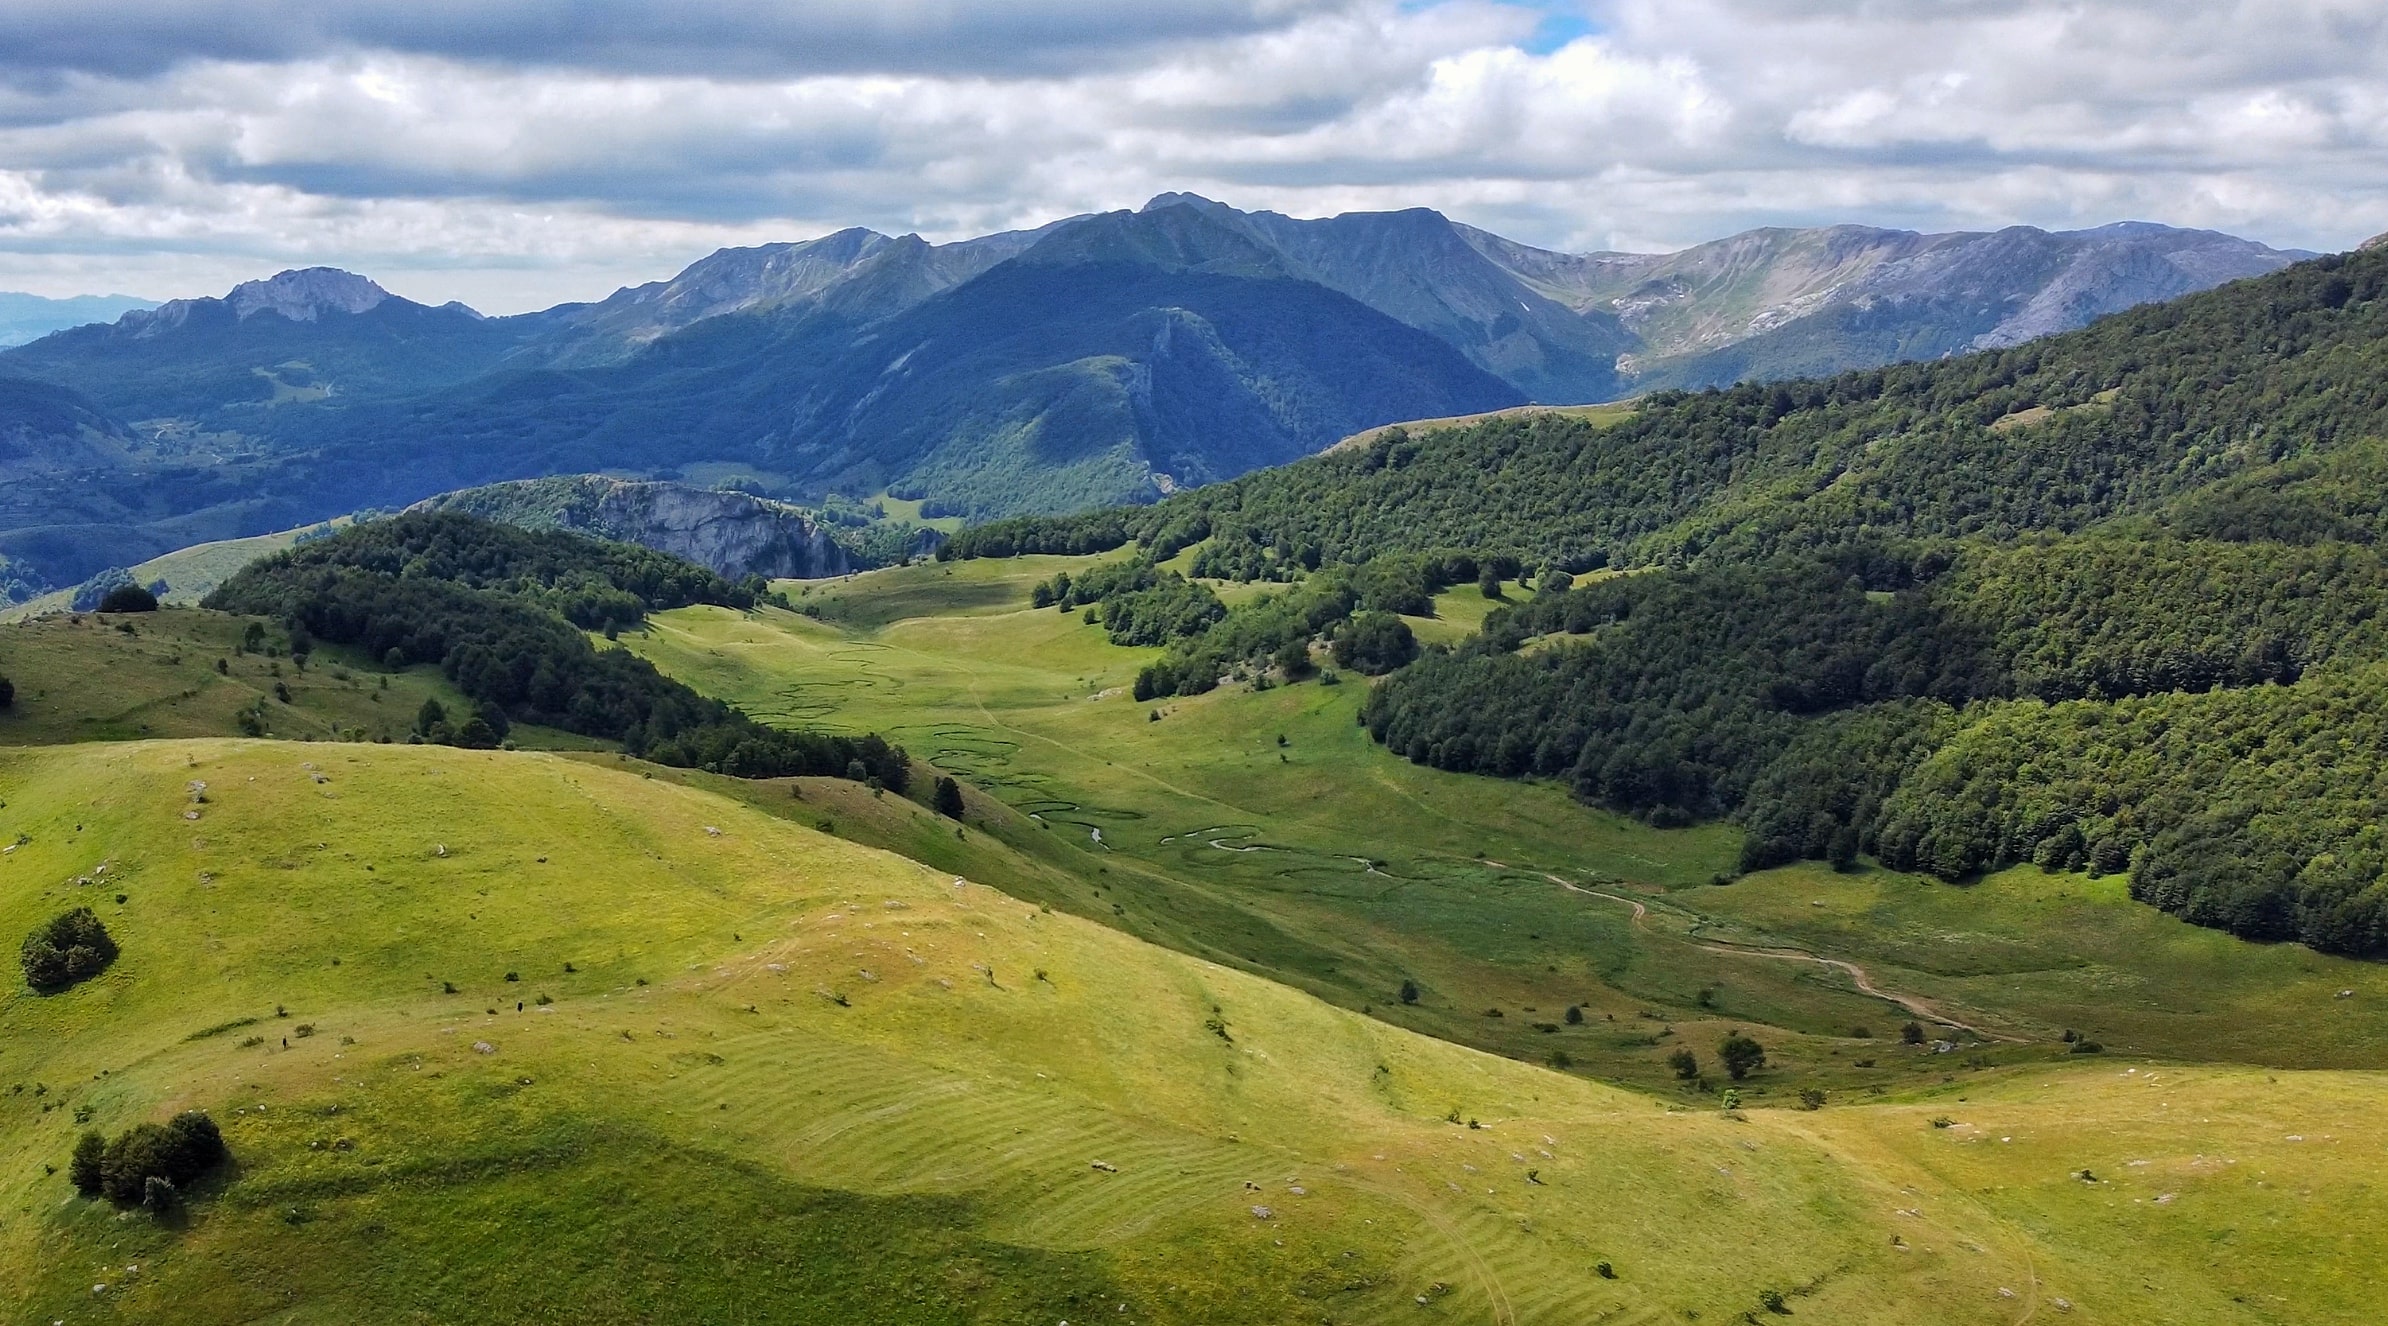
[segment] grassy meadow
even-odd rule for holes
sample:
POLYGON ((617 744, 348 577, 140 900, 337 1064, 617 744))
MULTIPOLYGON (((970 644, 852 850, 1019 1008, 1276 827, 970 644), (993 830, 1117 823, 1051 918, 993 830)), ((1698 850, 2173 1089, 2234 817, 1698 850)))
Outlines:
MULTIPOLYGON (((273 533, 199 544, 171 552, 129 568, 133 582, 146 587, 163 580, 169 588, 159 599, 164 603, 190 607, 253 560, 293 547, 310 526, 273 533)), ((74 595, 73 587, 49 593, 16 605, 0 605, 0 623, 29 619, 70 609, 74 595)), ((328 523, 337 528, 349 523, 346 516, 328 523)))
POLYGON ((2010 1322, 2061 1297, 2087 1320, 2290 1320, 2359 1318, 2364 1286, 2311 1275, 2300 1254, 2388 1215, 2354 1157, 2386 1108, 2372 1075, 2298 1074, 2277 1090, 2246 1070, 2053 1072, 1861 1109, 1696 1111, 1452 1045, 629 767, 547 754, 211 740, 1 751, 0 923, 22 931, 63 905, 94 904, 125 950, 106 974, 61 995, 0 1001, 0 1293, 11 1319, 89 1321, 747 1320, 1252 1322, 1734 1320, 1776 1291, 1795 1314, 1837 1321, 2010 1322), (197 1106, 222 1120, 236 1162, 173 1227, 74 1198, 57 1172, 72 1137, 197 1106))
MULTIPOLYGON (((907 567, 789 588, 804 611, 679 609, 622 639, 671 673, 766 718, 894 736, 923 764, 909 798, 834 778, 740 780, 587 750, 475 752, 402 743, 422 699, 460 700, 431 668, 390 675, 322 648, 308 667, 238 647, 248 620, 189 609, 0 626, 0 662, 19 698, 0 718, 0 934, 89 905, 124 949, 103 975, 59 994, 0 993, 0 1319, 45 1322, 830 1321, 1000 1323, 1723 1322, 1791 1317, 1836 1322, 2361 1322, 2375 1317, 2380 1279, 2366 1239, 2387 1216, 2388 979, 2379 968, 2195 929, 2128 900, 2117 880, 2010 870, 1963 889, 1884 871, 1796 866, 1717 886, 1738 845, 1727 826, 1659 832, 1539 786, 1440 773, 1387 756, 1355 722, 1364 678, 1137 704, 1124 688, 1152 651, 1117 649, 1075 615, 1026 609, 1027 587, 1080 558, 907 567), (194 1107, 220 1120, 235 1158, 169 1223, 74 1196, 63 1171, 72 1140, 194 1107), (1769 1063, 1734 1085, 1713 1060, 1729 1029, 1761 1037, 1769 1063), (961 823, 927 810, 929 764, 963 780, 961 823), (1694 1084, 1668 1070, 1679 1047, 1700 1057, 1694 1084), (256 713, 278 740, 226 737, 256 713)), ((1419 630, 1465 634, 1493 606, 1471 584, 1444 596, 1419 630)))
MULTIPOLYGON (((469 712, 471 705, 434 667, 420 666, 394 672, 338 647, 318 645, 304 667, 287 655, 288 637, 277 627, 269 629, 260 651, 243 652, 244 637, 255 619, 188 607, 167 607, 143 614, 53 613, 0 625, 0 673, 15 684, 15 702, 0 713, 0 745, 46 745, 82 741, 232 735, 242 732, 242 714, 253 715, 260 734, 291 740, 405 740, 425 699, 436 699, 445 707, 469 712)), ((511 734, 518 746, 573 748, 594 744, 571 734, 525 726, 511 734)))
MULTIPOLYGON (((1024 895, 1445 1039, 1687 1099, 1712 1101, 1723 1080, 1708 1060, 1727 1030, 1760 1026, 1771 1064, 1742 1088, 1749 1099, 1781 1101, 1805 1087, 1864 1097, 2069 1059, 2068 1028, 2116 1053, 2285 1067, 2373 1067, 2388 1047, 2388 981, 2377 967, 2286 946, 2269 950, 2183 924, 2123 897, 2120 881, 2016 871, 1967 890, 1883 871, 1794 866, 1717 887, 1739 844, 1727 825, 1664 832, 1578 804, 1555 787, 1442 773, 1386 755, 1355 722, 1363 678, 1136 703, 1124 689, 1153 651, 1116 648, 1074 614, 1026 609, 1028 587, 1085 559, 1033 557, 919 566, 789 587, 803 613, 698 608, 663 614, 625 641, 669 672, 768 717, 886 733, 972 787, 971 841, 1036 868, 1005 877, 1024 895), (1666 1060, 1680 1046, 1702 1058, 1702 1082, 1679 1085, 1666 1060), (1931 1028, 1925 1046, 1902 1045, 1897 1030, 1913 1017, 1931 1028)), ((1472 584, 1440 596, 1435 623, 1465 631, 1492 606, 1472 584)))

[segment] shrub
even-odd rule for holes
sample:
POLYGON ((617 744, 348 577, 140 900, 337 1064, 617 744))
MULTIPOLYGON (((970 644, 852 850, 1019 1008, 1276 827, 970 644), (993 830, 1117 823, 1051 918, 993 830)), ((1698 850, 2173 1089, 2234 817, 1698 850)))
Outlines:
POLYGON ((1784 1295, 1779 1290, 1768 1289, 1760 1291, 1758 1298, 1760 1306, 1769 1313, 1788 1315, 1790 1311, 1784 1295))
POLYGON ((940 776, 935 783, 933 798, 933 810, 939 815, 961 821, 966 807, 957 780, 947 776, 940 776))
POLYGON ((2072 1045, 2070 1052, 2074 1054, 2098 1054, 2104 1052, 2102 1044, 2094 1040, 2084 1038, 2076 1040, 2072 1045))
POLYGON ((103 613, 139 613, 156 611, 159 605, 156 596, 149 590, 138 585, 126 584, 112 589, 100 600, 97 610, 103 613))
POLYGON ((0 676, 0 710, 12 707, 15 690, 13 683, 6 676, 0 676))
POLYGON ((107 1144, 100 1158, 100 1188, 111 1200, 128 1205, 146 1200, 152 1179, 163 1179, 179 1190, 218 1166, 229 1155, 217 1127, 206 1114, 194 1111, 181 1114, 166 1124, 139 1123, 107 1144))
POLYGON ((21 963, 26 981, 37 993, 54 994, 101 972, 118 956, 119 949, 90 908, 76 908, 60 915, 27 937, 21 950, 21 963))
POLYGON ((1901 1027, 1901 1040, 1908 1045, 1921 1045, 1925 1039, 1925 1033, 1919 1022, 1910 1020, 1901 1027))
POLYGON ((1337 665, 1373 675, 1394 671, 1418 657, 1418 647, 1409 625, 1391 613, 1369 612, 1359 614, 1345 621, 1337 630, 1333 638, 1332 653, 1337 665))
POLYGON ((1737 1081, 1744 1079, 1751 1071, 1764 1066, 1767 1057, 1760 1042, 1736 1030, 1731 1033, 1719 1044, 1719 1056, 1730 1077, 1737 1081))
POLYGON ((78 1138, 70 1159, 68 1170, 70 1180, 78 1192, 86 1196, 97 1196, 103 1189, 103 1159, 106 1148, 105 1138, 97 1130, 85 1132, 78 1138))
POLYGON ((1800 1108, 1811 1111, 1821 1109, 1827 1101, 1827 1094, 1823 1089, 1810 1087, 1801 1089, 1799 1093, 1800 1108))
POLYGON ((1678 1079, 1688 1081, 1698 1076, 1699 1068, 1696 1056, 1687 1048, 1679 1047, 1668 1056, 1667 1063, 1678 1079))
POLYGON ((1583 1021, 1583 1012, 1580 1006, 1570 1005, 1565 1011, 1564 1020, 1568 1026, 1580 1025, 1583 1021))
POLYGON ((1611 1262, 1604 1260, 1596 1263, 1594 1270, 1599 1277, 1605 1279, 1616 1279, 1616 1273, 1611 1262))
POLYGON ((1419 988, 1413 979, 1406 979, 1402 982, 1399 992, 1400 1001, 1406 1005, 1413 1005, 1417 1003, 1420 997, 1419 988))

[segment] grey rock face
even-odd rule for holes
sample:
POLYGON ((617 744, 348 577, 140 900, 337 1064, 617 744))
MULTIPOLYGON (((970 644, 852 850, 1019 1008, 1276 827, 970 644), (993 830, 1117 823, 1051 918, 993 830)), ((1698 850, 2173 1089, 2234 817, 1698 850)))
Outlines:
POLYGON ((848 553, 801 509, 739 492, 701 489, 678 484, 583 475, 496 484, 437 496, 415 505, 412 510, 453 510, 532 528, 560 528, 651 548, 688 559, 734 580, 753 573, 768 578, 811 578, 843 574, 853 569, 848 553))
POLYGON ((354 314, 369 310, 393 296, 370 279, 337 269, 322 267, 284 271, 264 280, 247 282, 234 287, 225 300, 242 320, 260 313, 275 313, 292 321, 310 322, 326 311, 354 314))

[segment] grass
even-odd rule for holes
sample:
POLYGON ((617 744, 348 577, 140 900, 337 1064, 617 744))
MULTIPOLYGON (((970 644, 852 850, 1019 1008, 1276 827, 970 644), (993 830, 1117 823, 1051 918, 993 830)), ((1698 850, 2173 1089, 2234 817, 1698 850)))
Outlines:
POLYGON ((1597 404, 1566 406, 1528 405, 1472 414, 1408 421, 1378 426, 1346 437, 1329 449, 1367 446, 1388 431, 1398 428, 1414 434, 1464 427, 1498 418, 1525 417, 1548 414, 1579 418, 1605 425, 1620 421, 1632 415, 1638 407, 1633 401, 1618 401, 1597 404))
POLYGON ((2130 901, 2123 876, 2047 875, 2035 867, 2012 868, 1962 888, 1880 869, 1842 876, 1811 863, 1770 872, 1699 895, 1704 935, 1721 938, 1750 934, 1855 959, 1881 980, 2000 1019, 2003 1029, 2041 1039, 2069 1027, 2104 1044, 2184 1060, 2215 1060, 2284 1067, 2372 1067, 2388 1061, 2388 968, 2285 944, 2252 944, 2130 901))
MULTIPOLYGON (((2078 1028, 2123 1053, 2287 1067, 2371 1067, 2381 1063, 2388 989, 2375 968, 2287 947, 2266 949, 2186 926, 2122 898, 2118 881, 2053 881, 2076 896, 2062 908, 2029 900, 2002 877, 1969 890, 1879 871, 1847 876, 1802 866, 1715 889, 1738 847, 1727 826, 1663 832, 1577 804, 1554 787, 1439 773, 1387 756, 1354 723, 1364 679, 1135 704, 1122 690, 1152 651, 1115 648, 1074 615, 1025 610, 1028 587, 1084 559, 1018 558, 881 571, 812 589, 826 619, 698 608, 664 615, 628 643, 691 684, 776 720, 885 732, 973 787, 970 843, 934 843, 952 869, 983 871, 1030 898, 1444 1038, 1536 1063, 1559 1051, 1583 1074, 1707 1102, 1721 1083, 1676 1084, 1667 1056, 1688 1045, 1707 1063, 1725 1030, 1760 1026, 1774 1064, 1744 1089, 1751 1100, 1784 1100, 1806 1085, 1844 1094, 1894 1091, 2064 1055, 2060 1032, 2078 1028), (1918 1000, 1983 1034, 1933 1031, 1963 1049, 1951 1057, 1899 1045, 1896 1030, 1915 1013, 1813 956, 1857 963, 1877 990, 1918 1000), (1422 989, 1416 1006, 1396 1001, 1404 979, 1422 989)), ((1440 595, 1432 627, 1463 629, 1493 607, 1471 584, 1440 595)), ((841 818, 838 830, 915 855, 931 849, 841 818)))
MULTIPOLYGON (((306 527, 276 533, 205 543, 168 553, 130 568, 132 581, 145 587, 163 579, 169 587, 160 602, 186 606, 195 605, 203 596, 251 562, 294 545, 306 527)), ((0 624, 69 610, 75 591, 71 588, 43 595, 18 605, 0 607, 0 624)), ((346 516, 330 522, 334 527, 347 524, 346 516)))
MULTIPOLYGON (((0 994, 0 1317, 39 1321, 747 1320, 1249 1322, 1765 1320, 1769 1290, 1797 1317, 1843 1322, 2366 1322, 2383 1286, 2367 1241, 2388 1213, 2380 969, 2195 929, 2128 901, 2117 882, 2012 870, 1961 889, 1882 871, 1794 867, 1711 886, 1737 844, 1717 826, 1663 833, 1577 805, 1550 787, 1446 775, 1385 756, 1352 721, 1362 679, 1136 705, 1118 690, 1152 651, 1115 649, 1073 615, 1024 610, 1026 588, 1070 559, 914 567, 806 587, 822 615, 682 609, 625 639, 673 672, 771 718, 891 732, 968 783, 962 824, 841 779, 741 781, 582 753, 219 739, 46 743, 208 728, 270 690, 271 670, 217 677, 208 651, 247 623, 195 610, 0 629, 21 701, 0 728, 0 936, 88 904, 124 947, 107 973, 62 995, 0 994), (194 1106, 223 1121, 236 1160, 172 1227, 71 1197, 59 1168, 82 1127, 113 1130, 194 1106), (1759 1109, 1720 1111, 1717 1080, 1674 1086, 1663 1057, 1756 1030, 1770 1062, 1738 1089, 1759 1109), (1981 1030, 1947 1053, 1897 1042, 1905 1011, 1820 955, 1981 1030), (193 671, 251 696, 180 696, 193 671), (2062 1028, 2104 1041, 2103 1055, 2066 1054, 2062 1028)), ((287 708, 330 733, 357 688, 330 684, 287 708)), ((1490 608, 1470 585, 1437 602, 1439 623, 1490 608)))
MULTIPOLYGON (((193 608, 169 607, 145 614, 53 614, 0 626, 0 672, 16 686, 15 704, 0 713, 0 745, 40 745, 84 741, 237 734, 243 712, 257 715, 263 733, 292 740, 405 739, 424 700, 435 699, 451 710, 472 708, 433 666, 420 666, 392 674, 349 650, 320 644, 304 669, 284 654, 288 641, 279 627, 268 630, 270 653, 243 653, 243 637, 255 619, 193 608)), ((573 749, 598 744, 564 733, 524 727, 509 735, 521 746, 573 749)))
POLYGON ((2212 1072, 2168 1090, 2164 1114, 2117 1064, 2003 1077, 1963 1104, 1939 1096, 1869 1110, 1694 1112, 1404 1031, 1287 989, 634 770, 533 753, 195 740, 0 752, 0 832, 27 841, 0 860, 0 929, 15 934, 62 906, 94 901, 125 952, 106 974, 63 995, 0 1000, 0 1164, 0 1300, 11 1319, 105 1321, 729 1320, 1256 1322, 1734 1320, 1771 1287, 1820 1320, 2006 1322, 2022 1314, 2002 1285, 2069 1297, 2103 1320, 2155 1320, 2191 1303, 2218 1321, 2361 1319, 2362 1271, 2325 1272, 2312 1253, 2388 1215, 2356 1145, 2386 1110, 2374 1075, 2309 1074, 2274 1092, 2247 1073, 2212 1072), (190 1106, 222 1120, 237 1168, 201 1188, 188 1225, 170 1229, 68 1197, 58 1165, 80 1125, 113 1130, 190 1106), (2023 1130, 2031 1149, 1993 1156, 1925 1116, 1954 1109, 1972 1129, 2023 1130), (2238 1256, 2207 1266, 2217 1222, 2256 1219, 2238 1256), (2120 1204, 2159 1182, 2184 1196, 2158 1213, 2120 1204), (2057 1167, 2113 1165, 2117 1187, 2091 1190, 2057 1167), (2326 1117, 2313 1147, 2230 1138, 2301 1130, 2326 1117), (2235 1308, 2231 1294, 2280 1290, 2291 1309, 2235 1308), (2190 1158, 2233 1150, 2245 1168, 2204 1176, 2190 1158), (2167 1286, 2153 1301, 2123 1271, 2141 1266, 2167 1286), (245 1016, 266 1036, 199 1035, 245 1016), (2227 1216, 2242 1189, 2272 1196, 2227 1216))

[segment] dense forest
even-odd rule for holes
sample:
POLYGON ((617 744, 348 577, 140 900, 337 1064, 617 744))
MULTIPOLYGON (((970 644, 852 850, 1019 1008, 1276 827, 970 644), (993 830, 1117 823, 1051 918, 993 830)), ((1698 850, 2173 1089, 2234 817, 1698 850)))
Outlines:
MULTIPOLYGON (((1966 358, 1849 373, 1832 379, 1647 396, 1633 415, 1608 425, 1547 413, 1418 435, 1395 430, 1374 442, 1182 494, 1147 508, 993 522, 956 537, 951 556, 1093 551, 1138 539, 1164 557, 1202 540, 1250 544, 1279 560, 1314 546, 1325 562, 1359 562, 1384 553, 1463 548, 1576 570, 1723 554, 1741 558, 1848 542, 1869 535, 2009 538, 2161 509, 2181 495, 2282 462, 2310 463, 2336 448, 2388 433, 2388 249, 2333 256, 2166 304, 2137 308, 2076 332, 1966 358)), ((2272 502, 2250 487, 2248 519, 2329 522, 2318 493, 2281 494, 2272 502)))
POLYGON ((1729 816, 1745 827, 1744 868, 1864 856, 1954 880, 2013 863, 2129 875, 2134 895, 2198 923, 2347 953, 2388 954, 2388 775, 2377 756, 2388 733, 2388 444, 2388 249, 2334 256, 2014 349, 1809 381, 1649 397, 1632 417, 1605 426, 1548 414, 1377 441, 1137 509, 994 522, 948 543, 953 558, 1136 547, 1126 564, 1150 567, 1191 547, 1192 590, 1206 577, 1288 584, 1177 631, 1138 694, 1204 691, 1226 677, 1297 681, 1318 642, 1393 674, 1371 691, 1362 718, 1392 752, 1449 770, 1563 780, 1581 797, 1666 824, 1729 816), (1428 594, 1483 573, 1488 593, 1522 570, 1536 586, 1455 651, 1391 640, 1428 594))
POLYGON ((357 647, 392 667, 436 663, 464 694, 510 721, 532 722, 622 743, 625 750, 657 762, 754 778, 806 774, 872 779, 901 792, 908 776, 905 753, 874 734, 858 738, 769 728, 670 679, 624 648, 599 648, 585 632, 634 626, 646 611, 699 603, 751 607, 756 587, 731 584, 708 570, 658 552, 557 531, 528 531, 453 513, 422 513, 366 522, 251 565, 209 595, 205 607, 278 619, 291 628, 294 654, 318 640, 357 647))

